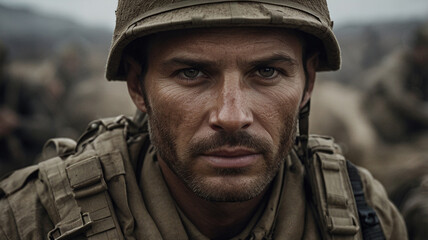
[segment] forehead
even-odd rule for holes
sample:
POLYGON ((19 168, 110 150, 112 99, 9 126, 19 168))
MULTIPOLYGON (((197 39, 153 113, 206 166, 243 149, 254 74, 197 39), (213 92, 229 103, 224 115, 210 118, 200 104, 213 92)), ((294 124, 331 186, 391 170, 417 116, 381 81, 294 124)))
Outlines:
POLYGON ((172 52, 189 49, 198 50, 205 50, 213 48, 222 49, 230 48, 236 50, 247 50, 255 48, 269 48, 273 49, 277 48, 286 49, 293 51, 301 50, 304 44, 304 40, 302 36, 299 32, 290 29, 270 28, 210 28, 206 29, 191 29, 172 31, 157 34, 150 36, 146 39, 145 43, 150 53, 151 50, 172 52))

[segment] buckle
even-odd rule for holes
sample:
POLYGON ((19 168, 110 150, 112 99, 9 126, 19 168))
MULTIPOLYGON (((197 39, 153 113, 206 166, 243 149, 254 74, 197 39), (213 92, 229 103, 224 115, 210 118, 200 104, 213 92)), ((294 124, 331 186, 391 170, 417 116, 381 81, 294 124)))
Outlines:
POLYGON ((371 227, 380 223, 377 217, 375 212, 371 208, 365 207, 364 208, 360 208, 358 211, 361 224, 362 224, 366 227, 371 227))
POLYGON ((70 222, 63 224, 59 223, 55 228, 48 233, 48 239, 51 240, 64 240, 71 239, 87 231, 91 226, 93 222, 90 217, 88 213, 80 213, 80 216, 76 219, 70 222))
POLYGON ((354 235, 359 231, 359 227, 356 220, 354 216, 349 216, 348 218, 340 217, 329 217, 328 229, 330 233, 334 234, 345 235, 354 235))

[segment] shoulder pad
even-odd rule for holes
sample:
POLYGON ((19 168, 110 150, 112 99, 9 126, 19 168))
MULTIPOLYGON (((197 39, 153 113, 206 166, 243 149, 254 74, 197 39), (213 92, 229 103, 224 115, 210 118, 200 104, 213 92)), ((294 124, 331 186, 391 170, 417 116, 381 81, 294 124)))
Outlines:
POLYGON ((31 177, 35 176, 39 169, 38 165, 34 165, 16 171, 14 172, 9 176, 5 179, 0 182, 0 198, 9 196, 17 191, 22 188, 31 177))

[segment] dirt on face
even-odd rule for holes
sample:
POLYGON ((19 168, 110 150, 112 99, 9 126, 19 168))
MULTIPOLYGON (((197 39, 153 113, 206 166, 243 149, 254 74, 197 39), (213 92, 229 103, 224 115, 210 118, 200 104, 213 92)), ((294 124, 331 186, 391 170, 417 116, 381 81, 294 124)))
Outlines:
POLYGON ((304 91, 305 77, 302 61, 302 47, 297 37, 290 32, 255 29, 212 29, 210 30, 188 30, 177 33, 160 35, 153 37, 149 48, 147 73, 144 79, 144 86, 148 103, 145 104, 148 110, 151 138, 158 151, 160 159, 195 193, 199 196, 212 201, 244 201, 259 195, 273 179, 292 145, 296 134, 296 121, 304 91))

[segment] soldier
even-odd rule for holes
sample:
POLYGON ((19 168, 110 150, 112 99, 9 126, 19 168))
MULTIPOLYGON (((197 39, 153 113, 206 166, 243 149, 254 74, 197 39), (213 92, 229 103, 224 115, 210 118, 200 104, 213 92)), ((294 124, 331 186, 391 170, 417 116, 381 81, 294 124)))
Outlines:
POLYGON ((411 46, 407 51, 399 50, 390 55, 377 69, 370 77, 373 85, 366 95, 365 107, 369 117, 380 136, 388 143, 395 143, 412 140, 426 134, 428 127, 428 110, 427 106, 428 98, 428 68, 426 67, 428 62, 428 25, 420 27, 415 33, 411 46))
POLYGON ((52 118, 50 118, 47 110, 42 103, 42 93, 44 89, 40 86, 18 78, 14 77, 7 73, 7 48, 0 43, 0 176, 11 171, 34 163, 36 158, 40 152, 46 139, 55 136, 55 131, 52 125, 52 118))
POLYGON ((308 136, 309 102, 317 71, 336 70, 340 67, 340 55, 325 1, 265 1, 165 1, 155 0, 123 1, 118 3, 116 27, 108 60, 106 75, 108 80, 126 80, 131 98, 141 113, 132 121, 123 116, 93 121, 77 143, 68 140, 54 139, 47 142, 44 151, 47 160, 37 165, 16 172, 1 183, 0 218, 0 236, 5 239, 70 239, 74 238, 103 239, 407 239, 405 226, 396 208, 390 203, 382 186, 366 170, 347 163, 330 137, 308 136))
POLYGON ((389 144, 385 145, 383 150, 376 153, 383 152, 383 156, 378 158, 387 160, 377 163, 378 169, 372 169, 383 173, 378 175, 380 179, 384 175, 393 201, 402 213, 407 226, 410 239, 426 239, 428 232, 427 228, 428 218, 428 206, 427 202, 428 194, 428 107, 428 65, 428 25, 423 25, 416 30, 414 34, 411 48, 406 51, 401 51, 390 56, 380 68, 375 77, 376 82, 374 87, 367 98, 368 110, 374 125, 380 134, 389 144), (388 170, 384 165, 388 160, 388 170))

